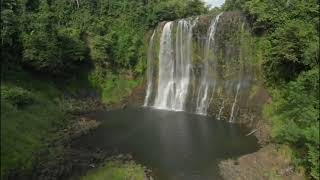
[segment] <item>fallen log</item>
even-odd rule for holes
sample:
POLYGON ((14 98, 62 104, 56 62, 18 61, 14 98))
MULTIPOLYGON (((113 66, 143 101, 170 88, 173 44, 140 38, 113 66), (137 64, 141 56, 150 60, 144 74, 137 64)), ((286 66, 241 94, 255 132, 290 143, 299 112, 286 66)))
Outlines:
POLYGON ((260 128, 257 128, 252 131, 245 136, 250 136, 251 135, 263 127, 258 127, 260 128))

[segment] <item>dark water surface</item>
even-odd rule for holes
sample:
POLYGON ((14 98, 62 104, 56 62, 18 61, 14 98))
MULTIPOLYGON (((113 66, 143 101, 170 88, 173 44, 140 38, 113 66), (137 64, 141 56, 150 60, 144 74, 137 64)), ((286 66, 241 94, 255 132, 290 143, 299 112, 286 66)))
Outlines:
POLYGON ((257 151, 259 147, 256 138, 252 136, 244 136, 249 131, 236 125, 221 121, 214 120, 213 118, 180 112, 163 111, 145 108, 137 108, 133 109, 118 110, 109 112, 96 113, 89 116, 103 121, 102 125, 91 133, 80 138, 77 142, 77 146, 94 149, 98 148, 106 150, 113 150, 115 149, 121 153, 130 153, 136 161, 152 169, 156 176, 156 179, 163 180, 204 180, 221 179, 218 170, 218 164, 221 160, 238 157, 241 155, 257 151))

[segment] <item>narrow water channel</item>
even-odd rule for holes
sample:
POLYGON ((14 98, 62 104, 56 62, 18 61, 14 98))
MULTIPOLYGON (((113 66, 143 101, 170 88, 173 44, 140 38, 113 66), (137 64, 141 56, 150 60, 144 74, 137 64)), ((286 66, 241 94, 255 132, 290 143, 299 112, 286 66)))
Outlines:
POLYGON ((211 180, 222 179, 219 175, 218 166, 219 161, 230 158, 235 158, 245 154, 257 151, 259 148, 256 137, 244 135, 249 131, 242 127, 223 121, 216 120, 211 117, 196 115, 183 112, 175 112, 158 110, 146 108, 128 108, 128 109, 96 113, 89 116, 103 121, 101 126, 92 132, 80 138, 77 142, 77 146, 84 148, 94 149, 99 148, 107 151, 111 150, 115 150, 121 153, 128 153, 132 155, 136 161, 152 169, 158 180, 211 180))

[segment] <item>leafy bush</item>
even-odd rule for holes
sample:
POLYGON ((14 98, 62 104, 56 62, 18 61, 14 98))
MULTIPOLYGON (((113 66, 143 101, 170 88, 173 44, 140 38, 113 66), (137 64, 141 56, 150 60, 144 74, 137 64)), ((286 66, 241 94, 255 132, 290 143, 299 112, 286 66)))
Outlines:
POLYGON ((319 68, 315 68, 302 74, 296 80, 289 83, 279 90, 274 91, 273 96, 273 103, 268 106, 268 113, 273 125, 273 132, 276 139, 279 143, 289 144, 301 153, 301 154, 296 157, 305 164, 313 178, 319 179, 319 148, 320 144, 319 129, 319 90, 319 68), (300 157, 306 156, 306 159, 300 157))
POLYGON ((6 101, 12 105, 20 107, 31 104, 35 102, 35 97, 28 91, 24 89, 19 87, 15 87, 1 86, 1 98, 6 101))
POLYGON ((116 74, 109 73, 105 76, 101 71, 95 70, 90 76, 90 80, 95 87, 98 88, 101 92, 101 97, 103 102, 107 104, 109 104, 116 103, 121 101, 132 93, 132 90, 138 86, 142 79, 141 78, 131 79, 128 76, 127 72, 123 72, 120 75, 116 74))
POLYGON ((183 1, 179 0, 165 0, 167 1, 158 2, 154 3, 154 4, 150 10, 148 18, 148 22, 149 26, 153 27, 154 26, 158 23, 162 21, 169 21, 177 19, 182 17, 186 17, 193 16, 206 13, 208 12, 208 9, 204 6, 204 2, 199 0, 187 0, 183 1))
POLYGON ((39 71, 48 72, 54 74, 61 73, 65 71, 71 70, 77 63, 82 61, 87 56, 86 47, 83 41, 79 39, 80 35, 76 32, 72 32, 72 29, 60 29, 59 32, 47 32, 43 29, 39 29, 29 32, 31 33, 24 33, 23 40, 24 51, 23 52, 23 63, 39 71))
POLYGON ((313 25, 303 22, 304 21, 291 20, 280 26, 271 34, 268 38, 270 44, 266 50, 266 60, 264 63, 264 68, 266 76, 270 82, 276 82, 276 84, 280 80, 288 81, 296 78, 301 72, 309 69, 317 64, 318 59, 317 55, 319 50, 317 50, 314 46, 315 43, 319 42, 319 38, 317 37, 317 33, 313 25))

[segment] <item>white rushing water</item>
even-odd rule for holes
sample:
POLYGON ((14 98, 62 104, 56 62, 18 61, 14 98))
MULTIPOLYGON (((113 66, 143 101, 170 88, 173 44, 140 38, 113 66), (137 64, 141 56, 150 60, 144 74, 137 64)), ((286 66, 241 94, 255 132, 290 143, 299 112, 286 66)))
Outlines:
POLYGON ((174 82, 174 62, 173 58, 174 56, 173 51, 172 32, 173 22, 167 22, 164 27, 163 30, 160 41, 159 64, 158 86, 154 107, 162 109, 172 109, 175 95, 174 82))
POLYGON ((147 89, 145 98, 144 102, 144 106, 148 106, 149 101, 153 85, 153 74, 154 68, 153 63, 154 59, 153 54, 154 38, 156 30, 155 29, 152 35, 149 43, 147 59, 148 60, 147 65, 147 89))
POLYGON ((155 108, 173 110, 177 111, 181 111, 185 110, 185 104, 188 93, 188 91, 190 80, 190 74, 192 63, 192 30, 198 20, 189 20, 183 19, 178 22, 175 37, 175 42, 173 42, 173 35, 172 30, 173 26, 173 22, 169 22, 165 24, 161 37, 160 41, 159 64, 158 87, 154 106, 155 108))
POLYGON ((193 23, 189 21, 185 20, 180 20, 178 23, 176 34, 176 43, 175 76, 175 89, 174 110, 184 110, 185 102, 187 97, 190 79, 190 74, 192 63, 192 29, 196 23, 197 20, 193 23))

